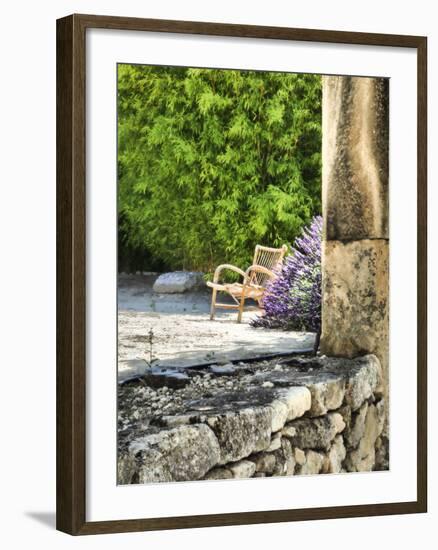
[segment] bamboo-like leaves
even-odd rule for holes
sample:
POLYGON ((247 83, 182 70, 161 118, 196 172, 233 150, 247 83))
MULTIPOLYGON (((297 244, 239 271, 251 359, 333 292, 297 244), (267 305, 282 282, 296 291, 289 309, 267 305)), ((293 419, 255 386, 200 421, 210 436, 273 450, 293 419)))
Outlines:
POLYGON ((259 243, 274 246, 291 243, 311 216, 320 211, 321 145, 321 81, 320 76, 265 72, 167 67, 135 66, 118 65, 118 152, 120 242, 146 252, 169 267, 210 271, 224 261, 243 266, 250 264, 255 244, 259 243))

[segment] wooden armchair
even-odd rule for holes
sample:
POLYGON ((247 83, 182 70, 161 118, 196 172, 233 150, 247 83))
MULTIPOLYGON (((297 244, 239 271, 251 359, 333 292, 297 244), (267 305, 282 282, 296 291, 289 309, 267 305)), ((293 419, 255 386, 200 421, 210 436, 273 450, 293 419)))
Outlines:
POLYGON ((224 264, 217 267, 214 274, 213 282, 207 282, 207 284, 212 290, 212 298, 210 320, 214 319, 216 308, 233 309, 238 309, 237 323, 241 322, 246 298, 249 298, 257 301, 260 308, 267 284, 273 279, 276 278, 278 269, 280 268, 287 250, 286 244, 277 249, 256 245, 253 262, 253 264, 245 271, 230 264, 224 264), (221 283, 220 278, 221 272, 225 270, 230 270, 239 274, 242 278, 242 282, 230 283, 221 283), (217 292, 226 292, 232 297, 235 303, 233 304, 216 303, 217 292))

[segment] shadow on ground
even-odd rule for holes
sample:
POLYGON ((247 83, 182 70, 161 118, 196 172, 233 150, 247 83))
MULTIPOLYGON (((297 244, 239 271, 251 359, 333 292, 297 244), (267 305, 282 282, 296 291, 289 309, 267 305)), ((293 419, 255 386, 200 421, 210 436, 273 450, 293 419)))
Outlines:
POLYGON ((48 512, 30 511, 26 512, 25 511, 25 515, 30 518, 47 527, 54 529, 56 528, 56 512, 48 512))

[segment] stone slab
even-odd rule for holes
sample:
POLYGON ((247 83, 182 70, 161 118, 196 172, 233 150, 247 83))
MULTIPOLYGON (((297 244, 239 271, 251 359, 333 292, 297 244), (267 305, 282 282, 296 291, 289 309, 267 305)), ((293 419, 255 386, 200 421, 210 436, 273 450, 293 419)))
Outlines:
POLYGON ((118 363, 118 383, 124 383, 130 380, 133 380, 140 377, 145 375, 150 369, 150 366, 148 362, 142 359, 130 359, 132 360, 120 361, 118 363))
POLYGON ((366 353, 374 353, 380 360, 385 375, 387 371, 388 355, 388 339, 389 325, 388 320, 389 298, 389 251, 388 242, 384 240, 363 240, 349 243, 334 241, 323 242, 322 332, 321 339, 321 352, 330 356, 354 357, 366 353))
POLYGON ((193 368, 214 365, 220 363, 233 363, 241 361, 266 360, 276 357, 285 356, 289 356, 293 354, 310 354, 313 350, 313 343, 311 346, 309 341, 313 341, 313 335, 305 342, 300 341, 293 338, 288 338, 286 334, 284 339, 273 343, 265 342, 259 343, 255 342, 248 347, 236 347, 222 351, 218 350, 213 353, 206 353, 198 351, 185 352, 181 352, 176 356, 157 361, 155 365, 165 367, 188 368, 193 368))
POLYGON ((309 391, 311 396, 311 403, 308 416, 321 416, 329 411, 338 409, 345 400, 354 410, 358 407, 377 390, 381 383, 381 368, 379 360, 372 354, 351 359, 324 356, 308 359, 298 358, 288 360, 288 370, 273 370, 256 376, 260 381, 261 385, 269 380, 276 388, 296 386, 306 387, 309 391))

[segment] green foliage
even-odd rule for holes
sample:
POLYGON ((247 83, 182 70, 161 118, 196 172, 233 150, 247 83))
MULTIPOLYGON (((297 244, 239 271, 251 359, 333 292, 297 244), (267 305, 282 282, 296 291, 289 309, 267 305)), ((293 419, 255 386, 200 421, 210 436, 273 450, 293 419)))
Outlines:
POLYGON ((313 215, 320 212, 321 146, 321 78, 314 75, 228 70, 118 65, 119 223, 120 241, 130 247, 144 249, 157 260, 174 269, 197 269, 211 272, 217 264, 226 261, 242 266, 249 265, 256 243, 273 246, 291 242, 313 215))

